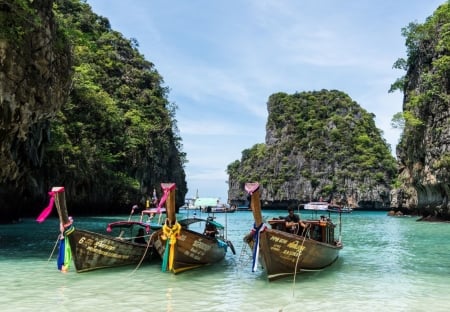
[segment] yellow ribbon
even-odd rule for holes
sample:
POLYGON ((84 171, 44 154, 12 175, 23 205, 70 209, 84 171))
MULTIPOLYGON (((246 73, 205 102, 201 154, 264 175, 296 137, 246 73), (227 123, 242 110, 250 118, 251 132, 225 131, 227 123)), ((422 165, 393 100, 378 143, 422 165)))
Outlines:
POLYGON ((162 229, 164 234, 160 237, 164 240, 165 240, 169 239, 169 243, 170 247, 169 252, 169 270, 173 269, 174 256, 175 252, 175 247, 176 241, 181 232, 181 226, 178 222, 174 222, 176 223, 171 227, 168 226, 167 223, 164 224, 162 229))

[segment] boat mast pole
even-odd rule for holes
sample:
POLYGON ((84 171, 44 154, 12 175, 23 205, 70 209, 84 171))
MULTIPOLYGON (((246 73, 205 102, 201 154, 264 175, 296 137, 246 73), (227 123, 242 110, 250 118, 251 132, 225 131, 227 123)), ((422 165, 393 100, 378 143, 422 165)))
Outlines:
POLYGON ((175 190, 174 183, 163 183, 162 186, 163 189, 169 189, 169 194, 166 201, 166 205, 167 217, 169 221, 170 226, 174 225, 176 221, 175 200, 175 190))
POLYGON ((251 195, 251 201, 250 205, 253 215, 255 222, 255 226, 258 227, 263 223, 260 201, 260 196, 259 183, 247 183, 246 185, 246 189, 251 195))
POLYGON ((227 209, 229 209, 225 206, 225 230, 224 237, 226 241, 227 239, 227 228, 228 230, 227 221, 227 216, 228 212, 227 209))
POLYGON ((64 187, 53 187, 51 192, 54 192, 55 199, 55 203, 58 213, 61 225, 62 224, 66 224, 69 222, 69 218, 66 204, 65 193, 64 187))

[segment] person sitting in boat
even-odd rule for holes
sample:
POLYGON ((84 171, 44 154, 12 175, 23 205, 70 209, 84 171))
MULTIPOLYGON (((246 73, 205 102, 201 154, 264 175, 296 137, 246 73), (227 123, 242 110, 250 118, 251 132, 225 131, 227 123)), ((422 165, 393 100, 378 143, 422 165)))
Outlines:
POLYGON ((297 233, 298 233, 299 228, 299 225, 304 228, 306 228, 306 224, 302 221, 300 220, 300 216, 294 213, 294 212, 293 208, 288 208, 288 216, 285 217, 285 224, 287 229, 292 232, 297 233))
POLYGON ((219 233, 217 227, 212 223, 208 222, 206 225, 204 233, 206 236, 213 237, 213 238, 219 233))
POLYGON ((134 240, 135 243, 142 244, 147 244, 147 240, 146 242, 144 235, 145 237, 145 233, 143 228, 139 228, 137 235, 134 240))

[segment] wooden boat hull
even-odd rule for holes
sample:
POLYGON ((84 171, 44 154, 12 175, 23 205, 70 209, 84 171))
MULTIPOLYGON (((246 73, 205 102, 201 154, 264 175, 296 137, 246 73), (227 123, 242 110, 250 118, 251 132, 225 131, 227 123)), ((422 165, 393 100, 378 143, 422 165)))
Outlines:
MULTIPOLYGON (((179 273, 191 269, 219 262, 224 259, 227 249, 227 243, 221 240, 215 238, 211 238, 196 232, 182 228, 177 239, 173 251, 174 250, 172 268, 169 270, 175 273, 179 273)), ((158 254, 164 259, 164 255, 166 250, 167 240, 163 238, 163 231, 159 230, 154 235, 153 245, 158 254)))
POLYGON ((153 255, 153 247, 150 245, 137 244, 130 241, 105 235, 84 230, 76 229, 68 235, 73 259, 76 271, 79 273, 98 269, 129 265, 136 265, 145 260, 150 260, 153 255))
MULTIPOLYGON (((341 221, 339 225, 339 238, 335 239, 335 225, 330 218, 322 215, 319 219, 298 220, 297 222, 288 221, 284 218, 273 218, 268 221, 270 227, 266 226, 263 220, 261 211, 260 186, 258 182, 246 183, 245 188, 250 196, 250 204, 255 222, 251 233, 243 237, 253 251, 253 271, 257 268, 257 261, 260 260, 267 273, 269 281, 307 271, 322 270, 336 261, 339 255, 339 251, 343 248, 340 235, 341 221)), ((320 211, 328 210, 328 203, 320 202, 312 202, 306 205, 305 209, 320 211)))
MULTIPOLYGON (((260 233, 259 242, 260 249, 259 254, 261 263, 267 273, 269 281, 284 277, 305 271, 311 271, 324 269, 336 261, 342 248, 341 244, 332 245, 294 234, 267 228, 260 233)), ((254 247, 254 241, 252 237, 247 241, 252 250, 254 247)))

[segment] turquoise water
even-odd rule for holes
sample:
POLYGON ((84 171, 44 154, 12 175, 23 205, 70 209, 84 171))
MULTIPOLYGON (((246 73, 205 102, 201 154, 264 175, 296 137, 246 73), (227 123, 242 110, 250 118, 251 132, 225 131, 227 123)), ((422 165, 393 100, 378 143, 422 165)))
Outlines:
MULTIPOLYGON (((40 224, 31 219, 25 219, 22 223, 11 225, 0 225, 0 311, 218 311, 389 311, 448 311, 448 291, 450 284, 450 224, 417 222, 415 218, 406 217, 400 218, 388 217, 385 212, 355 212, 342 216, 342 236, 344 247, 338 260, 333 266, 321 272, 304 273, 295 277, 268 283, 262 269, 252 274, 248 248, 244 248, 242 237, 251 229, 253 222, 251 212, 240 211, 232 214, 216 214, 217 221, 227 225, 227 236, 235 245, 236 255, 229 252, 224 261, 220 264, 175 275, 162 272, 158 262, 143 265, 138 268, 132 266, 81 273, 75 273, 73 268, 65 275, 56 270, 56 251, 52 254, 59 231, 58 221, 54 218, 40 224)), ((120 216, 115 218, 75 218, 75 226, 105 233, 106 223, 129 216, 120 216)), ((283 215, 284 211, 263 211, 264 217, 283 215)), ((308 218, 308 213, 302 212, 302 218, 308 218)))

